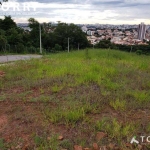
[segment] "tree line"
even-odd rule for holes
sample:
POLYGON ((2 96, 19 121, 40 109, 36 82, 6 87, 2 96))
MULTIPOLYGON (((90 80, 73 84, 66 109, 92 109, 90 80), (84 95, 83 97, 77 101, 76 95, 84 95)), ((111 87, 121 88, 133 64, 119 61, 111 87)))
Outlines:
POLYGON ((136 52, 138 54, 144 54, 149 55, 150 53, 150 42, 147 42, 147 45, 123 45, 111 43, 111 41, 110 41, 111 39, 107 39, 109 40, 103 40, 99 42, 99 43, 94 46, 97 48, 102 48, 109 49, 113 49, 129 52, 136 52))
POLYGON ((0 52, 7 51, 11 52, 24 53, 24 52, 28 53, 39 52, 40 42, 40 33, 39 35, 40 30, 39 30, 41 27, 41 30, 42 48, 47 52, 65 51, 68 47, 68 39, 69 37, 70 49, 76 49, 80 48, 83 49, 89 46, 89 43, 86 37, 86 34, 82 32, 82 30, 77 26, 73 24, 68 24, 59 22, 57 26, 54 26, 50 23, 44 23, 40 24, 38 21, 33 18, 28 19, 28 27, 30 27, 31 31, 25 30, 17 26, 17 24, 12 20, 11 16, 5 16, 4 19, 0 19, 0 52))

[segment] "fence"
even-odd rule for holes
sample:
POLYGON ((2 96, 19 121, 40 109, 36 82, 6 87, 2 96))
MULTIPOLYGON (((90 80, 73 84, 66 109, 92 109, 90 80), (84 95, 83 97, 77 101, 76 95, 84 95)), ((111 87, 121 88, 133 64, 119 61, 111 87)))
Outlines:
POLYGON ((15 45, 6 44, 5 46, 0 46, 0 54, 27 54, 25 53, 32 54, 39 54, 40 50, 39 48, 31 47, 33 46, 29 47, 25 46, 21 44, 15 45))

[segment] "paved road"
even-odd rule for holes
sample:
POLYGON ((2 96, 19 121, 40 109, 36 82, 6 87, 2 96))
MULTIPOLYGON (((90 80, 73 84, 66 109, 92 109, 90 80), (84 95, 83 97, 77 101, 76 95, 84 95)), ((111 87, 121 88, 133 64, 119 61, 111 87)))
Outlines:
POLYGON ((0 63, 4 63, 13 61, 22 60, 27 60, 33 58, 40 58, 43 56, 39 55, 8 55, 6 56, 0 56, 0 63))

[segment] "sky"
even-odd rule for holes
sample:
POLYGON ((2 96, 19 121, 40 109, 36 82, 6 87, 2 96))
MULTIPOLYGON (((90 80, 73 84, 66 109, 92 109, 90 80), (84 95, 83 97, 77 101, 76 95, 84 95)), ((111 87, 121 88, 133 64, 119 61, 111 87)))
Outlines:
POLYGON ((27 0, 9 0, 9 2, 7 2, 3 3, 0 7, 0 18, 3 18, 5 14, 6 15, 11 15, 15 22, 20 23, 26 23, 28 19, 32 17, 42 23, 43 22, 55 22, 59 21, 68 23, 83 24, 97 24, 95 23, 104 24, 141 24, 139 23, 143 22, 146 24, 150 24, 150 16, 149 18, 150 10, 150 0, 31 0, 33 1, 27 0))

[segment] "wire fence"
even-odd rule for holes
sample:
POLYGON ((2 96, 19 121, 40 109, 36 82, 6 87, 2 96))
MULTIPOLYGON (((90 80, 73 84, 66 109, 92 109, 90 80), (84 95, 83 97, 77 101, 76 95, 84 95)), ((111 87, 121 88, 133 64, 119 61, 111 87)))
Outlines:
MULTIPOLYGON (((25 46, 21 44, 15 45, 5 44, 7 45, 1 46, 0 44, 0 55, 9 55, 14 54, 12 55, 17 54, 41 54, 40 52, 40 48, 36 48, 32 46, 25 46)), ((68 47, 67 46, 65 50, 61 50, 63 49, 57 46, 59 45, 57 43, 56 46, 53 48, 49 48, 51 47, 45 48, 47 49, 42 48, 42 53, 43 55, 51 53, 56 53, 64 51, 68 51, 68 47)), ((70 51, 73 50, 74 50, 70 45, 70 51)))
POLYGON ((12 54, 39 54, 40 50, 41 49, 33 47, 29 47, 22 45, 12 45, 8 44, 4 46, 0 46, 0 53, 1 55, 12 54))

